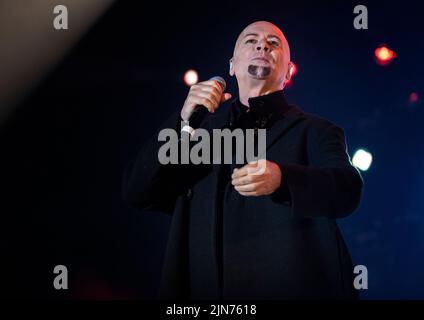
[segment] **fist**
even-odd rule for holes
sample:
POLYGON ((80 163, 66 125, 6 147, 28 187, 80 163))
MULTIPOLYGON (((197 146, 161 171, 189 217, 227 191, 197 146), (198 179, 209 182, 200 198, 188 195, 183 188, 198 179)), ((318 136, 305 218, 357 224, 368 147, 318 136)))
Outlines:
POLYGON ((196 107, 202 105, 206 107, 210 113, 214 113, 217 108, 218 108, 219 104, 228 100, 232 98, 230 93, 223 93, 221 87, 216 80, 209 80, 208 81, 200 82, 196 84, 191 86, 189 93, 185 101, 182 109, 180 114, 182 119, 187 122, 191 115, 194 111, 196 107))
POLYGON ((235 168, 231 176, 232 180, 232 184, 237 192, 244 196, 259 196, 272 194, 281 184, 281 176, 282 174, 280 168, 276 163, 266 160, 259 160, 248 164, 239 169, 235 168))

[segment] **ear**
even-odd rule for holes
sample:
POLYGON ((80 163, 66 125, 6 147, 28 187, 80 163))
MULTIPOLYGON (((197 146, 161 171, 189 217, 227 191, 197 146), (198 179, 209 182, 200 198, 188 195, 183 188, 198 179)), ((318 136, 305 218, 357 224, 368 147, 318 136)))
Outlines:
POLYGON ((286 75, 286 79, 288 82, 291 78, 293 73, 293 68, 294 68, 292 63, 290 62, 288 65, 288 71, 286 75))
POLYGON ((235 74, 234 69, 233 62, 233 58, 231 58, 229 62, 229 74, 230 76, 234 76, 234 72, 235 74))

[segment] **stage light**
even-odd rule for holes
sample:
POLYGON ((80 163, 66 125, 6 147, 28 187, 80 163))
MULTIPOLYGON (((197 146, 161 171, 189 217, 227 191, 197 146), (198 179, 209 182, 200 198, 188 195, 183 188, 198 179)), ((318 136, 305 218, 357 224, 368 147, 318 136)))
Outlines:
POLYGON ((416 92, 412 92, 409 96, 409 102, 412 103, 416 103, 418 100, 418 94, 416 92))
POLYGON ((292 79, 288 80, 285 80, 284 83, 284 88, 288 88, 291 87, 292 83, 293 83, 292 79))
POLYGON ((292 63, 293 67, 292 72, 292 77, 296 75, 298 70, 297 66, 293 61, 292 63))
POLYGON ((396 57, 396 53, 385 46, 381 46, 377 48, 376 48, 374 52, 376 60, 377 63, 381 65, 387 65, 396 57))
POLYGON ((187 86, 190 86, 196 84, 198 81, 198 75, 196 71, 194 70, 189 70, 185 72, 184 77, 184 81, 187 86))
MULTIPOLYGON (((70 51, 109 8, 115 0, 95 0, 89 1, 83 0, 61 1, 46 0, 42 1, 0 1, 0 19, 1 23, 0 34, 0 125, 7 120, 14 111, 29 95, 53 69, 57 67, 70 51), (60 2, 69 14, 69 29, 63 29, 56 30, 54 23, 58 17, 63 16, 54 10, 60 2)), ((60 17, 59 22, 65 22, 60 17)))
POLYGON ((373 159, 371 153, 363 149, 358 149, 355 153, 352 159, 352 161, 353 165, 362 171, 367 171, 371 165, 373 159))

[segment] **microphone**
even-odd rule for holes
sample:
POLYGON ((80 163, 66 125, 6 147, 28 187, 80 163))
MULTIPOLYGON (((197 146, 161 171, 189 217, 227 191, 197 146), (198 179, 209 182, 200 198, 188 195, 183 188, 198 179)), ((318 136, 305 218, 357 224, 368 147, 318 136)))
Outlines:
MULTIPOLYGON (((186 131, 190 133, 193 137, 195 129, 199 128, 204 119, 207 115, 209 113, 208 109, 204 106, 202 105, 198 105, 191 115, 188 120, 188 124, 184 125, 182 129, 181 128, 181 132, 186 131)), ((208 80, 212 80, 217 81, 220 86, 222 90, 222 92, 224 92, 226 88, 226 83, 224 79, 219 76, 215 76, 211 78, 208 80)))

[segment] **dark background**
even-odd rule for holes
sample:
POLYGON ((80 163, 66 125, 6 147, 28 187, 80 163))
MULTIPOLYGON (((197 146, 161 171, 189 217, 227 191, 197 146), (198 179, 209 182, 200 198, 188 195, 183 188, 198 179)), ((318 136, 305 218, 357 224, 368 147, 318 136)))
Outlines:
POLYGON ((160 1, 146 5, 120 1, 115 3, 82 40, 16 110, 8 122, 1 127, 0 144, 1 149, 0 176, 2 189, 1 214, 1 294, 8 297, 51 298, 152 298, 157 289, 170 220, 165 214, 138 211, 127 207, 121 199, 122 172, 139 147, 170 112, 181 108, 188 90, 182 80, 185 70, 195 68, 203 81, 218 74, 227 80, 229 93, 237 94, 235 79, 228 76, 228 64, 237 36, 246 25, 257 20, 269 20, 282 28, 290 44, 292 59, 299 68, 293 84, 286 92, 289 102, 334 121, 345 128, 350 156, 358 148, 366 148, 373 154, 374 160, 370 170, 363 173, 365 185, 361 207, 352 215, 339 222, 355 263, 367 266, 369 274, 369 289, 360 292, 363 299, 424 299, 424 179, 423 114, 423 49, 422 11, 418 1, 343 3, 324 1, 314 4, 290 1, 241 1, 184 3, 174 2, 173 7, 160 1), (377 65, 373 56, 374 49, 384 42, 398 54, 393 63, 385 67, 377 65), (56 291, 53 287, 53 267, 59 264, 67 266, 69 273, 69 291, 56 291), (367 5, 369 15, 369 30, 353 29, 353 7, 359 4, 367 5), (415 104, 408 101, 410 92, 417 92, 420 98, 415 104))

